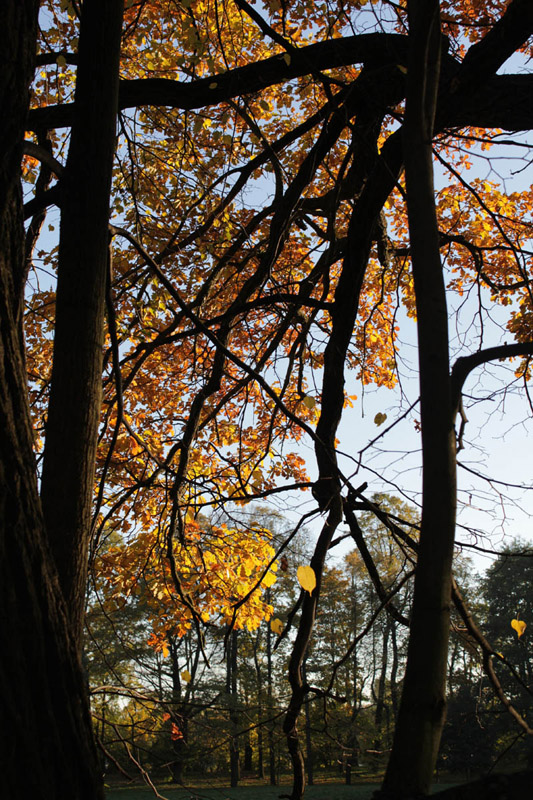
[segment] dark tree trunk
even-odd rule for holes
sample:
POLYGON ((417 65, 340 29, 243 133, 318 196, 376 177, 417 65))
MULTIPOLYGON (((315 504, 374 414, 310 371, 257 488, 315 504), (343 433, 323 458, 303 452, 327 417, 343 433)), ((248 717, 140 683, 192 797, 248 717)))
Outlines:
MULTIPOLYGON (((265 776, 264 761, 263 736, 263 730, 260 726, 257 733, 258 739, 258 744, 257 749, 258 753, 257 770, 257 776, 260 780, 264 780, 265 776)), ((261 713, 262 709, 260 706, 259 713, 261 713)))
POLYGON ((23 136, 35 50, 38 3, 34 0, 4 0, 0 5, 0 436, 0 583, 3 593, 0 620, 1 657, 0 662, 0 751, 2 755, 2 798, 13 800, 23 794, 36 800, 55 800, 63 796, 76 800, 96 800, 103 797, 80 661, 68 627, 63 600, 46 538, 37 487, 20 323, 25 271, 24 235, 20 178, 23 136))
MULTIPOLYGON (((261 633, 259 631, 253 645, 254 659, 254 664, 256 672, 257 688, 257 719, 261 724, 263 717, 264 695, 263 676, 259 660, 258 653, 260 647, 261 633)), ((257 777, 264 780, 264 763, 263 740, 263 727, 260 723, 257 729, 257 777)))
POLYGON ((432 154, 433 121, 440 66, 439 0, 415 0, 410 5, 411 42, 404 137, 408 212, 417 313, 423 465, 423 490, 422 515, 406 671, 392 751, 383 787, 383 795, 388 798, 423 796, 430 791, 445 715, 445 692, 451 596, 451 565, 453 553, 456 497, 455 478, 455 444, 449 363, 446 295, 439 250, 438 230, 434 201, 432 154))
POLYGON ((397 625, 395 621, 391 620, 391 633, 392 655, 392 661, 390 677, 390 688, 392 712, 393 719, 395 722, 398 708, 398 695, 397 678, 399 659, 398 654, 397 631, 397 625))
POLYGON ((386 675, 388 667, 388 647, 390 631, 390 623, 388 620, 386 627, 383 633, 382 649, 382 653, 380 669, 380 674, 378 680, 378 690, 376 698, 376 704, 374 720, 376 729, 376 737, 374 741, 374 749, 380 749, 383 745, 382 732, 384 715, 386 711, 385 697, 386 681, 386 675))
POLYGON ((249 732, 246 735, 246 740, 244 750, 244 772, 250 774, 253 769, 253 749, 249 740, 249 732))
POLYGON ((302 666, 312 634, 320 591, 324 563, 332 535, 342 520, 342 507, 340 495, 338 494, 331 499, 329 512, 317 542, 311 562, 311 566, 316 576, 316 586, 311 594, 304 592, 301 616, 289 663, 289 681, 291 688, 291 696, 283 725, 283 729, 287 739, 287 745, 293 768, 293 785, 291 800, 301 800, 305 790, 305 765, 298 732, 298 720, 308 689, 302 675, 302 666))
POLYGON ((173 781, 179 784, 183 783, 185 773, 185 769, 188 747, 188 720, 186 712, 187 708, 187 704, 182 702, 182 693, 181 678, 179 666, 178 649, 174 641, 170 637, 169 642, 169 646, 171 661, 172 685, 172 707, 173 713, 170 722, 171 736, 172 734, 172 724, 178 725, 181 737, 172 739, 172 747, 174 759, 171 765, 171 772, 173 781))
MULTIPOLYGON (((352 685, 352 709, 349 732, 347 740, 347 745, 348 753, 346 762, 345 777, 345 781, 346 785, 351 785, 352 779, 352 769, 359 766, 359 744, 357 734, 356 722, 359 710, 359 706, 357 688, 358 670, 357 649, 356 645, 351 661, 352 685)), ((352 576, 352 589, 354 592, 354 597, 352 613, 352 620, 354 633, 357 629, 357 599, 355 593, 354 580, 352 576)))
MULTIPOLYGON (((269 717, 273 716, 273 696, 272 673, 272 633, 269 625, 267 631, 267 702, 269 717)), ((268 742, 269 764, 269 773, 270 785, 277 785, 276 764, 274 737, 274 722, 270 722, 268 726, 268 742)), ((267 602, 270 602, 270 592, 267 596, 267 602)))
POLYGON ((75 636, 81 644, 93 495, 97 435, 100 416, 106 285, 108 279, 110 190, 115 147, 123 0, 85 0, 81 19, 75 101, 76 111, 65 172, 62 182, 62 209, 60 234, 53 365, 41 488, 42 505, 48 534, 75 636))
POLYGON ((238 630, 233 630, 228 640, 227 663, 227 693, 229 705, 229 713, 230 731, 229 744, 230 766, 230 779, 231 787, 237 787, 240 777, 239 750, 237 733, 239 725, 239 717, 237 687, 237 666, 238 644, 238 630))
MULTIPOLYGON (((309 694, 306 692, 304 703, 305 731, 306 753, 305 761, 307 776, 307 782, 309 786, 314 786, 314 758, 312 742, 312 738, 310 714, 309 694)), ((305 683, 307 683, 307 678, 306 663, 304 659, 302 667, 302 677, 305 683)))
POLYGON ((173 781, 179 784, 183 784, 188 754, 188 747, 189 721, 186 716, 179 716, 177 723, 181 733, 181 737, 173 741, 173 750, 174 760, 172 764, 172 775, 173 781))

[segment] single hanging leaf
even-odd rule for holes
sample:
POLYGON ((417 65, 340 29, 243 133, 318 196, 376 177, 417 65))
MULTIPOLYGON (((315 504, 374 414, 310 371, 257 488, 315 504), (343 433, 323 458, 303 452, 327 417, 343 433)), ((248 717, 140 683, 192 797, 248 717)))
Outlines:
POLYGON ((181 678, 185 683, 189 683, 191 681, 192 677, 189 671, 187 670, 183 670, 180 674, 181 678))
POLYGON ((511 626, 517 633, 519 639, 522 636, 527 626, 525 622, 514 618, 511 622, 511 626))
POLYGON ((310 395, 306 395, 302 400, 303 405, 307 407, 308 409, 312 409, 314 408, 316 404, 316 400, 311 396, 310 395))
POLYGON ((284 625, 283 627, 283 622, 278 618, 274 619, 272 619, 270 623, 270 627, 274 634, 281 635, 284 625))
POLYGON ((311 594, 316 586, 316 578, 314 570, 309 566, 299 566, 297 570, 297 578, 302 588, 307 591, 311 594))
POLYGON ((374 423, 378 426, 379 426, 385 422, 387 418, 387 414, 379 412, 375 415, 374 419, 374 423))

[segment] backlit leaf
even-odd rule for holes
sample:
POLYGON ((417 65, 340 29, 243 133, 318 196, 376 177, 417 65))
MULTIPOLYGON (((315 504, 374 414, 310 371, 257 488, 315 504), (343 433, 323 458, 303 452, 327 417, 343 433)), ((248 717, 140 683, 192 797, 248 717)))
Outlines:
POLYGON ((273 632, 278 635, 281 635, 284 625, 283 627, 283 622, 278 618, 274 619, 272 619, 270 623, 270 627, 273 632))
POLYGON ((511 622, 511 626, 517 633, 519 639, 522 636, 527 626, 525 622, 514 618, 511 622))
POLYGON ((307 591, 311 594, 316 586, 316 578, 315 573, 312 567, 308 566, 299 566, 297 570, 297 578, 302 588, 307 591))

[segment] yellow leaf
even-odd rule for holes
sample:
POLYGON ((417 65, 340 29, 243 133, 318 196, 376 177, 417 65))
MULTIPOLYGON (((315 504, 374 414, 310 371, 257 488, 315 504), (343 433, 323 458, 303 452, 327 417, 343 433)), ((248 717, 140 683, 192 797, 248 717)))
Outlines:
POLYGON ((527 626, 525 622, 514 618, 511 622, 511 626, 517 633, 519 639, 522 636, 527 626))
POLYGON ((273 632, 278 635, 281 635, 284 625, 283 627, 283 622, 278 618, 274 619, 272 619, 270 623, 270 627, 273 632))
POLYGON ((269 587, 273 585, 276 581, 276 576, 269 570, 266 574, 262 581, 262 584, 268 588, 269 587))
POLYGON ((311 396, 307 395, 303 398, 302 403, 309 409, 313 409, 316 404, 316 400, 311 396))
POLYGON ((288 67, 289 66, 291 62, 291 58, 290 54, 286 53, 284 55, 283 53, 283 58, 288 67))
POLYGON ((163 643, 162 648, 162 654, 164 658, 168 657, 170 651, 168 646, 167 643, 163 643))
POLYGON ((180 674, 181 678, 185 683, 189 683, 191 681, 192 677, 189 671, 187 670, 183 670, 180 674))
POLYGON ((311 594, 316 586, 316 577, 313 569, 309 566, 299 566, 297 570, 297 578, 302 588, 307 591, 311 594))
POLYGON ((384 423, 387 418, 387 414, 385 414, 380 412, 375 415, 374 419, 374 423, 378 426, 379 426, 384 423))

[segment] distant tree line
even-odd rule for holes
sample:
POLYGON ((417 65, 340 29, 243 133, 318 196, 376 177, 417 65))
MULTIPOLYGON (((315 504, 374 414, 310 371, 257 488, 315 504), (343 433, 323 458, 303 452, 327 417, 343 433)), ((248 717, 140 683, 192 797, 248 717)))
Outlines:
MULTIPOLYGON (((274 619, 286 626, 298 605, 297 566, 306 561, 308 548, 304 532, 287 549, 276 581, 267 591, 274 615, 255 630, 208 627, 202 643, 193 627, 184 636, 168 635, 166 648, 159 651, 149 644, 154 614, 140 593, 118 600, 101 587, 91 594, 87 617, 86 664, 91 683, 93 719, 105 771, 134 778, 140 771, 181 783, 200 776, 225 777, 235 786, 244 775, 276 783, 291 770, 281 726, 289 696, 286 674, 292 634, 279 638, 274 619)), ((350 552, 340 561, 334 561, 325 569, 321 605, 303 671, 308 690, 301 727, 308 784, 327 773, 349 783, 364 775, 378 775, 384 770, 391 747, 406 656, 407 626, 412 596, 412 562, 372 514, 363 512, 359 521, 388 597, 394 597, 394 612, 380 598, 357 549, 350 552)), ((484 655, 456 612, 452 618, 448 674, 449 705, 437 771, 473 778, 497 767, 531 766, 533 746, 488 682, 482 664, 484 655)), ((533 719, 533 550, 517 540, 493 560, 485 575, 477 573, 468 557, 456 556, 455 577, 485 636, 499 654, 492 658, 506 699, 527 722, 533 719), (520 636, 510 623, 517 618, 526 624, 520 636)), ((373 499, 390 513, 416 524, 412 509, 394 498, 379 496, 373 499)), ((257 509, 251 515, 270 522, 279 540, 284 536, 282 520, 265 509, 257 509)))

